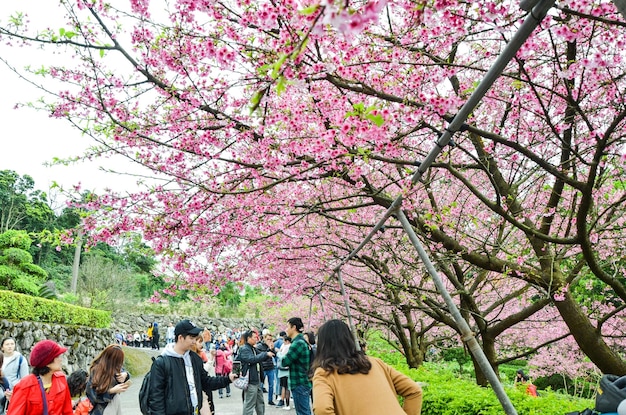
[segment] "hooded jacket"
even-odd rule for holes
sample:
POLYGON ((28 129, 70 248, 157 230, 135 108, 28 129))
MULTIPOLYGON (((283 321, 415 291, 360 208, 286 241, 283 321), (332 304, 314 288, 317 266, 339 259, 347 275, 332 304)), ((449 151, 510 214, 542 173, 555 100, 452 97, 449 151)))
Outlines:
POLYGON ((5 364, 3 370, 3 375, 6 377, 10 384, 11 390, 15 385, 15 384, 25 377, 29 375, 29 366, 26 358, 18 352, 16 350, 11 358, 5 356, 5 364))
POLYGON ((195 386, 197 407, 202 408, 202 391, 206 392, 210 398, 212 390, 223 388, 230 383, 230 379, 224 376, 210 377, 203 367, 202 359, 195 353, 187 352, 183 355, 176 353, 173 348, 174 344, 168 344, 163 352, 162 357, 154 361, 151 369, 150 382, 149 407, 151 415, 191 415, 194 409, 187 380, 185 365, 186 361, 190 362, 193 372, 195 386))

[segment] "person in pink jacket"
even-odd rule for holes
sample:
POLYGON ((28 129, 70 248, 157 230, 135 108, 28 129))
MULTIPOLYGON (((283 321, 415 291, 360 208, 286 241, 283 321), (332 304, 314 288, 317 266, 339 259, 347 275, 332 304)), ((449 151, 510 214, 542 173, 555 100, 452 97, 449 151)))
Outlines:
POLYGON ((62 354, 66 352, 67 348, 61 346, 51 340, 44 340, 37 343, 33 348, 30 355, 30 364, 33 368, 32 373, 16 384, 10 402, 7 415, 73 415, 72 400, 65 375, 62 371, 62 354))
MULTIPOLYGON (((227 343, 221 343, 216 351, 215 358, 215 371, 217 376, 227 376, 231 373, 232 367, 232 360, 228 357, 233 353, 227 343)), ((226 385, 226 396, 230 397, 231 393, 230 389, 230 385, 226 385)), ((223 389, 218 389, 219 398, 223 398, 223 389)))
POLYGON ((382 413, 386 415, 420 415, 422 404, 422 389, 415 381, 376 358, 366 356, 361 350, 357 350, 354 338, 348 326, 340 320, 329 320, 319 328, 317 342, 317 352, 311 367, 313 374, 313 411, 315 415, 339 415, 375 413, 382 413), (400 406, 396 394, 404 396, 404 405, 400 406))

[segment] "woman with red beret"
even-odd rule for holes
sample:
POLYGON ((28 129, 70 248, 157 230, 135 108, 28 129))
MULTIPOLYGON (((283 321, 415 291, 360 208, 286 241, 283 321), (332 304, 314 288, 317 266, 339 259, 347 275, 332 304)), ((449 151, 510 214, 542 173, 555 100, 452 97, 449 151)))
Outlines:
POLYGON ((37 343, 33 348, 30 355, 30 364, 33 368, 31 374, 23 378, 19 383, 15 385, 8 409, 7 415, 72 415, 72 400, 66 378, 62 370, 62 354, 68 350, 51 340, 44 340, 37 343))

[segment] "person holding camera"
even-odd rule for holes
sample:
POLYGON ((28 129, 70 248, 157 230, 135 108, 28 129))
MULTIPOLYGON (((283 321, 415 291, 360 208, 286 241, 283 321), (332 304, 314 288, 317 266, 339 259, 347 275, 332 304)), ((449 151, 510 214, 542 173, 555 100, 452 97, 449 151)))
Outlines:
POLYGON ((244 394, 243 415, 252 415, 255 410, 257 415, 264 415, 265 408, 262 387, 259 364, 269 359, 271 360, 275 355, 272 351, 260 352, 255 347, 259 340, 257 332, 249 330, 242 334, 243 344, 238 353, 237 360, 242 363, 242 376, 248 376, 249 382, 246 390, 244 394))

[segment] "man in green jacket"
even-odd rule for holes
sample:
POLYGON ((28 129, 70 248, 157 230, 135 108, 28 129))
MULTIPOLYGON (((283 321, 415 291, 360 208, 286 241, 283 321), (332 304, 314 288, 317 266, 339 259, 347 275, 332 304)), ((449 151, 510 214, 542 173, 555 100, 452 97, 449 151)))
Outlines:
POLYGON ((289 384, 297 415, 311 415, 310 400, 310 395, 312 384, 309 378, 308 372, 310 367, 310 349, 302 334, 304 327, 301 318, 293 317, 287 321, 287 327, 286 331, 292 342, 289 350, 282 360, 282 365, 289 368, 289 384))

